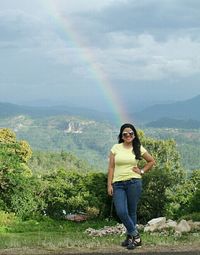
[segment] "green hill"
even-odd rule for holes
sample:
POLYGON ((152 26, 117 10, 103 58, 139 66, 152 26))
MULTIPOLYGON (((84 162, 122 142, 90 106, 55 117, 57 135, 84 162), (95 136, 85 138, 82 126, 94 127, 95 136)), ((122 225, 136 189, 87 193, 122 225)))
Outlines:
POLYGON ((30 117, 38 118, 52 116, 68 115, 75 116, 79 116, 83 118, 88 118, 93 119, 99 121, 104 121, 112 123, 116 122, 115 121, 113 115, 114 114, 102 112, 84 108, 72 107, 63 105, 57 106, 35 107, 14 104, 8 103, 0 103, 0 118, 4 118, 16 116, 21 115, 32 116, 30 117))
POLYGON ((103 122, 96 122, 96 121, 68 115, 35 118, 30 116, 22 115, 6 118, 0 118, 0 127, 4 127, 11 128, 16 134, 18 139, 26 140, 31 145, 32 149, 38 151, 59 152, 63 151, 70 152, 76 155, 78 158, 86 160, 91 164, 97 166, 102 169, 107 169, 107 160, 109 151, 108 151, 112 144, 117 141, 117 135, 118 131, 110 124, 103 122))
POLYGON ((150 122, 146 124, 146 127, 163 128, 177 128, 194 129, 199 129, 200 127, 200 121, 194 120, 180 120, 168 118, 162 118, 155 121, 150 122))
POLYGON ((192 98, 188 100, 176 102, 177 103, 165 104, 157 104, 147 108, 140 112, 135 113, 134 117, 139 121, 141 121, 145 123, 165 118, 171 119, 184 120, 193 120, 200 121, 200 116, 199 112, 200 106, 200 95, 197 96, 192 98))
MULTIPOLYGON (((11 128, 16 134, 18 139, 28 141, 33 151, 42 152, 47 153, 43 157, 49 157, 48 153, 52 153, 57 153, 58 161, 62 163, 60 159, 59 153, 64 152, 71 153, 78 158, 91 164, 95 169, 107 171, 108 157, 109 151, 112 145, 117 142, 118 128, 114 125, 104 121, 99 121, 91 118, 73 114, 59 114, 52 115, 50 110, 46 116, 40 107, 41 112, 34 110, 36 112, 28 114, 29 108, 19 106, 15 106, 8 104, 3 104, 4 108, 1 108, 0 127, 11 128), (27 114, 21 114, 22 110, 27 114)), ((166 118, 162 120, 152 123, 148 126, 154 126, 150 133, 146 135, 155 136, 160 139, 166 139, 173 138, 177 143, 185 167, 189 169, 195 169, 200 167, 199 157, 198 157, 200 141, 199 128, 194 131, 190 129, 195 127, 191 125, 198 125, 198 121, 173 120, 173 119, 166 118), (170 128, 172 129, 166 131, 165 127, 170 128), (180 127, 185 129, 184 134, 180 127), (193 140, 193 133, 195 134, 195 138, 193 140), (159 129, 156 127, 162 127, 159 129)), ((145 129, 144 125, 141 129, 145 129)), ((49 168, 48 163, 46 168, 49 168)), ((145 127, 147 131, 149 128, 145 127)), ((54 163, 52 163, 53 168, 54 163)))

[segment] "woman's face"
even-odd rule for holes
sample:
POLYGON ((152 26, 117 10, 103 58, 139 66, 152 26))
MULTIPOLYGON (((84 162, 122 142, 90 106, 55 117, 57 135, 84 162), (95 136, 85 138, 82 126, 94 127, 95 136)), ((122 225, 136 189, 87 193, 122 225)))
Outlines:
POLYGON ((133 130, 130 128, 125 128, 122 132, 122 138, 124 141, 125 142, 129 143, 133 141, 134 137, 135 137, 134 134, 133 130))

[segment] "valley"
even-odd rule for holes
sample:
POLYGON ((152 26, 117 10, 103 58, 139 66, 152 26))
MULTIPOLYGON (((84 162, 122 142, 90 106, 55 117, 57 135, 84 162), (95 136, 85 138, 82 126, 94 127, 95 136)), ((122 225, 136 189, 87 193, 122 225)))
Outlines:
MULTIPOLYGON (((63 115, 43 117, 35 117, 21 114, 16 116, 4 118, 0 118, 0 127, 4 127, 12 129, 17 134, 17 139, 28 141, 33 151, 38 153, 41 152, 45 158, 45 153, 57 153, 64 152, 71 153, 82 160, 89 163, 93 167, 99 171, 107 171, 108 157, 111 146, 115 143, 117 143, 118 127, 108 122, 98 121, 73 115, 63 115)), ((151 128, 143 126, 136 127, 144 131, 145 135, 154 138, 163 140, 170 139, 174 139, 177 144, 177 149, 180 154, 183 167, 189 171, 200 168, 200 130, 198 129, 157 128, 151 128)))

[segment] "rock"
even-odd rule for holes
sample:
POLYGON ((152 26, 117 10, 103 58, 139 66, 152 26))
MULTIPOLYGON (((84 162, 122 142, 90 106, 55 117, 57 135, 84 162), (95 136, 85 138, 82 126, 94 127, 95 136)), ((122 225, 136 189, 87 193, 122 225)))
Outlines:
POLYGON ((165 223, 157 227, 157 231, 158 229, 159 231, 168 229, 170 227, 166 224, 168 223, 165 223))
POLYGON ((148 225, 144 227, 144 232, 154 232, 157 228, 157 226, 155 225, 148 226, 148 225))
POLYGON ((88 218, 88 216, 84 214, 69 214, 64 217, 68 220, 78 222, 86 221, 88 218))
POLYGON ((182 233, 185 232, 190 232, 191 231, 191 227, 190 226, 186 220, 181 220, 177 226, 176 226, 175 230, 182 233))
POLYGON ((170 228, 176 228, 177 224, 177 222, 169 219, 166 223, 166 225, 170 228))
POLYGON ((113 234, 124 234, 126 231, 125 227, 121 224, 118 223, 117 225, 112 227, 108 226, 105 226, 105 227, 98 230, 97 230, 90 228, 86 229, 85 232, 86 233, 90 235, 91 236, 103 236, 113 234))
POLYGON ((164 217, 158 217, 160 218, 155 218, 151 220, 147 223, 147 226, 145 226, 144 231, 145 232, 153 232, 157 230, 161 230, 162 229, 167 228, 166 223, 166 218, 164 217))
POLYGON ((144 229, 144 225, 140 224, 137 224, 137 227, 138 231, 143 231, 144 229))
POLYGON ((199 232, 200 228, 200 222, 194 222, 191 220, 187 221, 187 222, 190 226, 192 231, 193 230, 198 230, 199 232))
POLYGON ((148 225, 156 225, 154 224, 158 225, 161 225, 165 223, 166 223, 166 217, 158 217, 160 218, 155 218, 149 221, 148 220, 148 225))
POLYGON ((181 237, 182 235, 183 234, 179 231, 176 231, 174 235, 174 237, 181 237))

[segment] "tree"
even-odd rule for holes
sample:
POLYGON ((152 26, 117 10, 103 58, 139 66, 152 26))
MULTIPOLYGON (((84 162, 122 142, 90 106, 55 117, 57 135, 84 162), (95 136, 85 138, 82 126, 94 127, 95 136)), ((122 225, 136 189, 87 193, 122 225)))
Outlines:
MULTIPOLYGON (((149 137, 145 137, 144 132, 139 132, 143 146, 152 154, 156 161, 156 164, 150 172, 144 175, 143 180, 143 192, 141 200, 139 206, 139 218, 141 222, 146 222, 152 218, 161 216, 165 215, 165 207, 167 202, 169 202, 166 192, 169 187, 173 187, 184 179, 185 173, 183 169, 180 164, 180 156, 176 148, 176 143, 172 140, 165 140, 167 141, 159 140, 155 140, 149 137)), ((145 163, 141 160, 140 164, 141 166, 145 163)))
POLYGON ((15 133, 8 129, 0 129, 0 203, 1 209, 8 211, 14 212, 23 218, 30 217, 38 210, 42 207, 43 203, 39 196, 41 192, 42 185, 40 185, 40 181, 33 177, 30 169, 27 165, 27 163, 30 158, 32 153, 31 149, 29 145, 26 141, 17 141, 16 138, 15 133))

